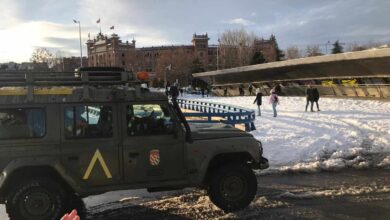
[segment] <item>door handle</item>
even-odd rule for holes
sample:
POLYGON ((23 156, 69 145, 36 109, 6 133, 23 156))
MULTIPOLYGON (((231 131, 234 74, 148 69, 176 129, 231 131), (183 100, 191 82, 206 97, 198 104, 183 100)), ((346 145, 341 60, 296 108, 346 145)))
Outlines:
POLYGON ((130 152, 129 155, 130 158, 134 158, 139 156, 139 152, 130 152))

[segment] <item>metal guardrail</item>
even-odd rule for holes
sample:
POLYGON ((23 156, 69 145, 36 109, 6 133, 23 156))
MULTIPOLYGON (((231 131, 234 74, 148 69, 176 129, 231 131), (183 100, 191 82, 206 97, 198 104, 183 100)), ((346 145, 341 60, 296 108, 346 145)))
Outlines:
POLYGON ((190 110, 195 112, 183 112, 185 117, 189 118, 187 121, 190 123, 220 123, 220 122, 232 125, 234 126, 238 124, 245 124, 245 131, 251 131, 256 130, 254 123, 255 117, 255 110, 247 109, 235 106, 218 103, 200 101, 196 101, 184 99, 177 99, 177 102, 182 109, 190 110), (207 118, 207 120, 193 119, 198 117, 207 118))
POLYGON ((124 71, 109 71, 87 70, 89 71, 67 72, 35 72, 29 71, 7 72, 0 71, 0 86, 7 86, 11 87, 16 86, 28 86, 32 85, 37 86, 69 86, 92 85, 123 85, 130 82, 132 80, 134 80, 132 73, 124 71))

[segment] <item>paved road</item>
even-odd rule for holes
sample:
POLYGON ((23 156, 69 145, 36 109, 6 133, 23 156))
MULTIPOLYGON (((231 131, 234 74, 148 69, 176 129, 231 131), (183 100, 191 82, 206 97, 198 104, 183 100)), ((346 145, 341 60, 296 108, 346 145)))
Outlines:
POLYGON ((313 174, 294 174, 259 176, 258 180, 259 184, 258 193, 254 202, 247 209, 234 213, 224 213, 213 205, 202 191, 189 189, 181 192, 175 192, 160 194, 151 194, 155 196, 147 198, 141 197, 129 197, 120 201, 116 201, 88 207, 89 219, 126 219, 132 218, 143 219, 344 219, 390 219, 390 170, 368 170, 364 171, 352 170, 337 172, 325 172, 313 174))

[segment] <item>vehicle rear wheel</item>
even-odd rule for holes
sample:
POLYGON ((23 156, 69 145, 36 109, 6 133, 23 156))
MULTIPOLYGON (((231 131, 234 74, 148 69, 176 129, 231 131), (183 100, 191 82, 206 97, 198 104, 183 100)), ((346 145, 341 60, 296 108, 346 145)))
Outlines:
POLYGON ((66 187, 54 180, 47 178, 37 178, 33 179, 27 180, 13 188, 7 196, 6 209, 10 219, 23 220, 43 220, 60 219, 67 210, 70 205, 70 201, 67 196, 66 187))
POLYGON ((255 175, 250 167, 244 164, 238 163, 229 163, 231 164, 224 165, 215 170, 211 175, 208 190, 208 194, 212 202, 217 206, 223 210, 227 212, 237 211, 246 207, 251 203, 257 192, 257 180, 255 175))

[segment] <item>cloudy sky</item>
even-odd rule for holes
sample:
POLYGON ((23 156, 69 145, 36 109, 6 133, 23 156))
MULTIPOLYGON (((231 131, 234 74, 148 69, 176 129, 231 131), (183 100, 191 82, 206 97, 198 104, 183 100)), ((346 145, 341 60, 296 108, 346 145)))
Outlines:
POLYGON ((156 45, 189 44, 193 33, 208 33, 212 44, 217 42, 218 37, 224 30, 243 27, 259 36, 268 37, 271 33, 275 34, 281 48, 296 45, 302 48, 311 44, 324 44, 329 41, 339 40, 346 43, 355 42, 359 43, 370 42, 390 42, 390 0, 251 0, 110 0, 106 1, 96 0, 0 0, 0 62, 17 61, 28 61, 34 48, 41 47, 50 48, 53 52, 60 51, 64 56, 79 55, 78 25, 73 23, 73 19, 81 20, 83 44, 88 38, 88 32, 92 36, 97 34, 100 28, 96 21, 100 17, 102 32, 106 34, 111 34, 110 26, 115 25, 115 33, 119 34, 123 40, 130 40, 134 37, 137 42, 137 47, 156 45))

